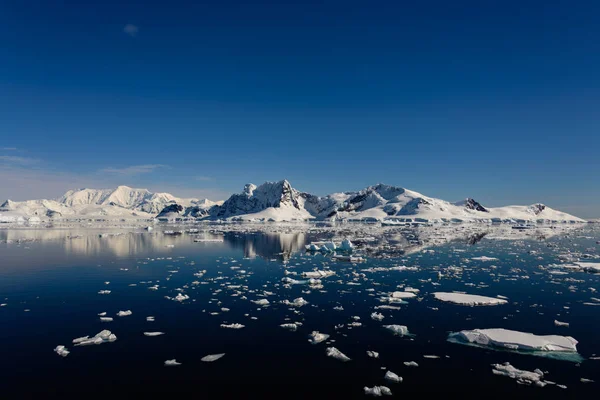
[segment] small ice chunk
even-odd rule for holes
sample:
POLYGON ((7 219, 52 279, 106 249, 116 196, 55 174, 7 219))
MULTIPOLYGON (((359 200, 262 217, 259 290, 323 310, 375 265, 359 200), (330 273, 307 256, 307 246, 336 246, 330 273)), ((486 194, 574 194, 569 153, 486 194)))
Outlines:
POLYGON ((315 270, 317 271, 303 272, 302 275, 305 278, 318 278, 316 279, 325 278, 335 275, 335 272, 330 270, 315 270))
POLYGON ((153 322, 155 321, 155 317, 153 316, 147 316, 146 319, 147 322, 153 322))
POLYGON ((298 325, 294 323, 287 323, 285 324, 281 324, 280 327, 281 327, 288 330, 292 331, 296 331, 298 327, 298 325))
POLYGON ((406 299, 415 298, 416 296, 416 294, 412 292, 407 292, 395 291, 390 294, 390 298, 395 299, 406 299))
POLYGON ((479 261, 494 261, 498 260, 497 258, 484 256, 479 256, 481 257, 475 257, 471 258, 472 260, 479 261))
POLYGON ((221 328, 236 329, 241 329, 245 327, 245 325, 237 323, 234 323, 230 324, 220 324, 221 328))
POLYGON ((102 317, 105 316, 106 316, 107 313, 106 312, 102 312, 97 314, 102 317))
POLYGON ((392 394, 391 390, 388 387, 384 386, 375 386, 371 388, 365 386, 364 388, 364 392, 366 395, 370 395, 376 397, 380 397, 385 395, 387 396, 391 396, 392 394))
POLYGON ((371 315, 371 319, 378 321, 382 321, 385 317, 381 313, 373 312, 371 315))
POLYGON ((100 290, 98 293, 98 294, 103 295, 107 295, 111 293, 111 291, 109 290, 100 290))
POLYGON ((73 339, 73 342, 76 346, 95 345, 101 344, 107 342, 114 342, 118 338, 108 330, 103 330, 91 338, 88 336, 73 339))
POLYGON ((128 310, 124 311, 119 311, 116 315, 119 317, 123 317, 132 315, 132 311, 131 310, 128 310))
POLYGON ((292 303, 288 300, 287 299, 281 302, 282 304, 293 307, 301 307, 309 303, 301 297, 294 299, 292 303))
POLYGON ((395 334, 393 335, 403 336, 408 334, 408 330, 407 326, 394 324, 392 325, 388 325, 382 326, 385 328, 389 330, 395 334))
POLYGON ((580 382, 583 383, 594 383, 595 381, 590 379, 584 378, 580 378, 580 382))
POLYGON ((569 327, 569 323, 563 322, 556 320, 554 320, 554 325, 560 327, 569 327))
POLYGON ((113 318, 111 317, 100 317, 100 321, 103 322, 112 322, 113 320, 113 318))
POLYGON ((65 357, 71 352, 63 345, 58 345, 54 350, 57 354, 63 357, 65 357))
POLYGON ((144 335, 149 337, 153 337, 162 335, 166 334, 163 332, 144 332, 144 335))
POLYGON ((345 362, 350 361, 351 359, 334 347, 328 347, 327 349, 326 347, 326 352, 327 356, 332 357, 338 360, 345 362))
POLYGON ((354 246, 352 242, 350 240, 346 239, 342 241, 341 245, 341 249, 344 250, 349 251, 353 250, 354 246))
POLYGON ((404 362, 403 364, 408 367, 417 367, 419 366, 418 363, 417 363, 413 361, 408 361, 410 362, 404 362))
POLYGON ((379 353, 374 351, 367 351, 367 355, 372 358, 376 358, 375 359, 379 358, 379 353))
POLYGON ((189 299, 189 296, 187 295, 183 295, 182 293, 178 293, 176 297, 174 299, 175 301, 182 302, 189 299))
POLYGON ((266 306, 270 304, 268 300, 266 299, 260 299, 258 300, 252 300, 253 303, 257 305, 264 306, 266 306))
POLYGON ((313 331, 309 336, 309 337, 308 341, 312 344, 317 344, 322 342, 326 340, 330 337, 330 335, 321 333, 317 331, 313 331))
POLYGON ((403 378, 392 372, 388 370, 383 378, 391 382, 397 383, 401 383, 403 380, 403 378))
POLYGON ((532 385, 540 387, 546 386, 549 382, 543 381, 544 373, 538 369, 532 372, 518 369, 512 366, 510 363, 507 362, 503 364, 492 364, 493 369, 492 372, 496 375, 506 376, 517 380, 518 383, 528 385, 532 385))
POLYGON ((201 361, 206 362, 213 362, 221 358, 226 354, 224 353, 218 353, 220 354, 215 354, 204 356, 206 357, 201 358, 201 361))
POLYGON ((170 359, 172 360, 167 360, 164 362, 164 366, 178 366, 182 364, 178 362, 177 363, 176 359, 170 359))

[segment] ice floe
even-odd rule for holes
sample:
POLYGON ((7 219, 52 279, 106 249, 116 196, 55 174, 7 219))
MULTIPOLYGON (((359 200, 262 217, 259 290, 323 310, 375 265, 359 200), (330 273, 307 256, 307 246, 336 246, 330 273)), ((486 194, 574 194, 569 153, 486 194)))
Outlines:
POLYGON ((160 336, 166 334, 163 332, 144 332, 144 335, 150 337, 160 336))
POLYGON ((498 298, 475 295, 460 293, 438 292, 432 293, 436 299, 441 301, 448 302, 456 304, 472 306, 478 306, 497 305, 506 304, 507 300, 502 299, 498 298))
POLYGON ((516 380, 519 384, 532 385, 542 387, 546 386, 549 382, 543 381, 544 374, 541 370, 537 369, 533 371, 520 370, 512 366, 510 363, 507 362, 503 364, 492 364, 493 369, 492 372, 496 375, 506 376, 516 380))
POLYGON ((63 357, 65 357, 71 352, 63 345, 58 345, 54 350, 57 354, 63 357))
POLYGON ((233 323, 231 324, 221 324, 220 326, 221 328, 234 329, 241 329, 245 327, 245 325, 237 323, 233 323))
POLYGON ((309 303, 301 297, 295 299, 291 302, 288 300, 287 299, 281 302, 282 304, 293 307, 301 307, 309 303))
POLYGON ((170 359, 172 360, 167 360, 164 362, 164 366, 176 366, 183 365, 175 360, 177 359, 170 359))
POLYGON ((409 334, 407 326, 401 325, 391 324, 393 325, 384 325, 383 327, 388 330, 392 332, 395 335, 402 336, 407 335, 409 334))
POLYGON ((132 315, 132 311, 131 310, 128 310, 124 311, 119 311, 116 315, 119 317, 123 317, 132 315))
POLYGON ((376 397, 387 396, 391 396, 392 394, 391 390, 388 387, 384 386, 375 386, 371 388, 365 386, 364 389, 364 394, 376 397))
POLYGON ((108 330, 103 330, 92 337, 87 336, 73 339, 72 343, 76 346, 97 345, 108 342, 112 342, 117 340, 116 335, 112 334, 112 332, 108 330))
POLYGON ((322 342, 328 339, 330 335, 321 333, 317 331, 313 331, 309 336, 309 337, 308 341, 312 344, 317 344, 322 342))
POLYGON ((367 351, 367 355, 372 358, 376 358, 375 359, 379 358, 379 353, 374 351, 367 351))
POLYGON ((388 370, 383 378, 391 382, 397 383, 401 383, 403 380, 403 378, 394 373, 388 370))
POLYGON ((371 319, 378 321, 382 321, 385 317, 381 313, 373 312, 371 315, 371 319))

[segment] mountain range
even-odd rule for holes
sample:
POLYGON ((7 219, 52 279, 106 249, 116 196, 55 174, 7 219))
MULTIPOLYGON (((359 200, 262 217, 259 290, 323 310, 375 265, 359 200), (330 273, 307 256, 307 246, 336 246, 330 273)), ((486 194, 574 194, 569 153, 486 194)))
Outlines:
POLYGON ((100 220, 123 219, 157 219, 163 221, 199 220, 223 220, 263 222, 272 221, 338 220, 379 221, 389 224, 407 222, 472 222, 476 221, 521 223, 526 222, 586 222, 582 219, 540 204, 525 206, 487 207, 470 198, 454 203, 434 198, 400 187, 378 184, 359 191, 336 193, 325 196, 318 196, 296 190, 286 179, 278 182, 267 182, 259 186, 247 183, 241 193, 234 194, 223 202, 215 202, 205 199, 182 199, 167 193, 152 193, 145 189, 137 189, 121 186, 115 189, 99 190, 90 189, 70 190, 57 200, 33 200, 18 202, 8 200, 0 206, 0 222, 90 219, 100 220))

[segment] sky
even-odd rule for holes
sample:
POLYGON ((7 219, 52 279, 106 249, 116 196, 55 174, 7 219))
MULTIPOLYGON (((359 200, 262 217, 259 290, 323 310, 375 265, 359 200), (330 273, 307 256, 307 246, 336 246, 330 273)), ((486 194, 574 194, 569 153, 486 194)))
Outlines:
POLYGON ((177 195, 221 199, 242 190, 244 184, 287 179, 299 190, 319 194, 360 189, 381 182, 408 188, 453 202, 470 196, 488 206, 542 203, 585 218, 600 217, 600 29, 600 1, 342 1, 137 1, 0 1, 0 199, 54 198, 71 188, 107 188, 123 184, 177 195))

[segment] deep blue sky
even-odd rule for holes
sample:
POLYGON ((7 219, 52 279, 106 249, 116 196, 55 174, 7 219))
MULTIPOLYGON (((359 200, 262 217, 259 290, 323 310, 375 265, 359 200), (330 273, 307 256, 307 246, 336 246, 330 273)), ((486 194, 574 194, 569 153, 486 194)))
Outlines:
POLYGON ((385 1, 257 2, 138 1, 35 2, 23 0, 0 3, 0 198, 53 197, 71 187, 106 187, 120 184, 215 198, 240 191, 245 183, 288 178, 296 188, 318 194, 357 189, 380 182, 402 186, 451 201, 471 196, 490 206, 542 202, 585 217, 600 216, 600 1, 385 1))

